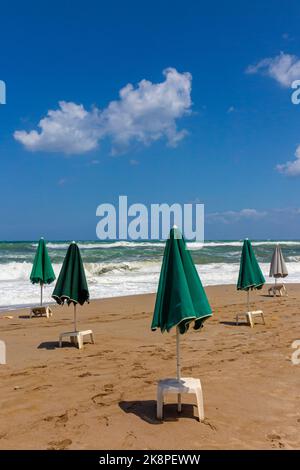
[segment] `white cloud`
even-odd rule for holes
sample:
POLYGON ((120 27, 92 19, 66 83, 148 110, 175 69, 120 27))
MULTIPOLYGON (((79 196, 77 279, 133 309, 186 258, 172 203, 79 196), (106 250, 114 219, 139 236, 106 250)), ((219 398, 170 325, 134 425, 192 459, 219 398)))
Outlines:
MULTIPOLYGON (((247 68, 246 72, 251 74, 258 73, 268 76, 274 79, 284 87, 290 87, 294 81, 300 79, 300 60, 296 55, 285 54, 282 52, 273 58, 266 58, 260 61, 256 65, 252 65, 247 68)), ((295 160, 286 162, 286 163, 277 165, 276 170, 281 173, 285 174, 288 176, 300 176, 300 146, 298 146, 295 153, 295 160)), ((285 38, 286 40, 289 36, 287 34, 285 38)))
POLYGON ((267 58, 263 59, 256 64, 248 66, 245 73, 252 74, 259 73, 270 77, 274 79, 284 87, 290 87, 294 80, 300 79, 300 60, 297 56, 281 52, 281 53, 273 58, 267 58))
POLYGON ((90 112, 86 111, 83 106, 70 102, 60 101, 59 104, 60 109, 48 111, 47 116, 39 121, 40 132, 33 130, 29 132, 23 131, 15 131, 14 135, 15 139, 22 143, 27 150, 36 151, 63 152, 61 153, 74 154, 83 153, 92 150, 97 147, 98 139, 98 129, 99 113, 96 108, 90 112))
POLYGON ((22 143, 27 150, 36 151, 61 152, 67 154, 75 154, 84 153, 96 148, 101 140, 109 138, 112 144, 113 152, 126 150, 130 144, 135 142, 147 145, 164 137, 170 146, 175 146, 186 135, 186 131, 177 129, 176 120, 191 112, 191 73, 179 73, 175 68, 168 68, 163 71, 165 78, 163 82, 155 84, 146 80, 141 80, 135 88, 131 83, 120 90, 118 100, 110 102, 106 108, 102 110, 95 108, 88 112, 82 105, 71 102, 59 101, 59 109, 48 111, 47 115, 38 124, 40 130, 22 131, 15 131, 14 135, 15 139, 22 143))
POLYGON ((296 216, 298 217, 300 214, 300 208, 294 207, 289 207, 285 208, 276 208, 273 210, 277 217, 278 215, 279 214, 283 214, 287 215, 291 217, 296 216))
POLYGON ((300 174, 300 145, 296 148, 295 157, 296 157, 294 161, 287 161, 286 163, 282 164, 278 164, 276 167, 277 171, 278 171, 289 176, 299 176, 300 174))
POLYGON ((239 211, 232 211, 216 212, 207 214, 207 220, 214 222, 221 222, 227 224, 233 223, 242 220, 257 220, 263 218, 267 215, 267 211, 258 211, 255 209, 250 208, 246 208, 239 211))

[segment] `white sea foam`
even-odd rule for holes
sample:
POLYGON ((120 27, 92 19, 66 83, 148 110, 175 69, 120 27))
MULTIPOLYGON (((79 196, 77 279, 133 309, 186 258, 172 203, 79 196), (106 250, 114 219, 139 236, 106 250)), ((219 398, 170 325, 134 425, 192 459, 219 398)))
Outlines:
MULTIPOLYGON (((98 298, 152 292, 156 292, 161 265, 161 258, 165 242, 137 242, 121 241, 105 243, 98 241, 79 242, 90 290, 91 298, 98 298)), ((40 291, 39 286, 31 284, 29 280, 36 244, 24 243, 19 244, 5 243, 0 248, 0 306, 34 304, 39 302, 40 291)), ((191 251, 196 263, 204 263, 197 266, 203 285, 227 284, 236 283, 239 269, 239 259, 243 240, 237 241, 209 241, 204 243, 196 242, 189 242, 188 247, 191 251)), ((270 241, 266 240, 253 242, 262 269, 268 283, 273 281, 268 277, 269 269, 269 264, 275 243, 281 243, 289 272, 285 282, 300 282, 300 241, 270 241)), ((53 267, 57 278, 58 277, 66 250, 69 246, 69 242, 48 242, 49 254, 54 262, 53 267)), ((50 302, 54 284, 45 287, 44 298, 46 302, 50 302)))
MULTIPOLYGON (((126 248, 141 247, 164 247, 166 243, 162 242, 143 242, 123 241, 107 242, 103 242, 99 241, 94 243, 84 243, 78 242, 79 249, 103 249, 118 248, 122 247, 126 248)), ((47 245, 48 249, 65 250, 69 247, 69 243, 56 243, 49 242, 47 245)), ((36 248, 38 244, 32 244, 32 246, 36 248)))
MULTIPOLYGON (((101 298, 155 292, 157 288, 161 264, 157 262, 144 261, 108 263, 85 263, 85 267, 91 298, 101 298)), ((28 263, 9 263, 1 265, 0 274, 0 307, 16 305, 35 304, 39 302, 40 289, 38 285, 32 285, 29 280, 32 265, 28 263)), ((239 263, 210 263, 196 266, 204 286, 223 284, 236 284, 239 268, 239 263)), ((284 282, 300 282, 300 262, 287 262, 289 275, 284 282)), ((55 284, 44 286, 44 302, 52 302, 51 296, 55 284)), ((269 263, 261 263, 260 265, 268 283, 273 281, 268 277, 269 270, 269 263)), ((55 275, 58 276, 61 266, 60 264, 54 264, 55 275)))
MULTIPOLYGON (((114 248, 141 248, 145 247, 154 248, 163 248, 165 245, 165 241, 117 241, 107 242, 98 241, 94 242, 78 242, 79 248, 83 250, 94 250, 99 249, 104 250, 114 248)), ((221 241, 187 242, 187 246, 191 251, 214 247, 242 247, 243 243, 243 239, 239 241, 221 241)), ((266 241, 252 241, 252 246, 272 246, 278 244, 278 243, 283 246, 296 246, 300 247, 300 241, 278 241, 268 240, 266 241)), ((67 250, 69 246, 69 242, 48 242, 47 246, 49 250, 67 250)), ((32 247, 36 248, 38 243, 32 243, 32 247)))
MULTIPOLYGON (((200 249, 204 247, 224 247, 228 246, 235 247, 242 247, 244 242, 244 240, 240 240, 242 241, 217 241, 215 242, 211 241, 207 241, 203 243, 197 242, 191 242, 187 243, 189 249, 200 249)), ((270 246, 280 244, 280 245, 293 246, 300 246, 300 241, 251 241, 252 246, 270 246)))

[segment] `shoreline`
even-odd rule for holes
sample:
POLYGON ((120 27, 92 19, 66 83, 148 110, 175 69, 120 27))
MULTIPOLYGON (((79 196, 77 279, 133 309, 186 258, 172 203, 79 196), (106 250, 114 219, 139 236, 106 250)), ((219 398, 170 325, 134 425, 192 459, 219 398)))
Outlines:
POLYGON ((182 338, 181 343, 183 376, 200 378, 203 387, 205 418, 203 423, 198 422, 193 395, 183 395, 183 413, 178 416, 172 395, 167 397, 164 422, 156 420, 156 380, 176 375, 176 346, 174 329, 169 333, 152 332, 150 328, 156 294, 149 294, 96 300, 77 309, 79 330, 92 329, 95 337, 95 344, 86 343, 81 351, 65 341, 63 349, 58 348, 59 333, 72 329, 73 308, 57 306, 51 318, 28 318, 28 312, 19 310, 12 315, 13 319, 1 318, 0 338, 7 344, 7 365, 0 365, 0 449, 239 449, 300 449, 299 424, 300 420, 298 374, 291 360, 293 341, 300 338, 299 315, 300 290, 298 285, 289 284, 287 297, 269 298, 265 289, 251 293, 250 304, 253 309, 263 308, 267 325, 257 323, 253 329, 243 323, 235 326, 235 314, 246 310, 246 292, 236 291, 235 286, 214 286, 205 288, 214 315, 206 321, 201 331, 189 330, 182 338))
MULTIPOLYGON (((0 316, 9 312, 12 313, 20 311, 24 311, 28 310, 33 307, 37 307, 41 306, 37 303, 33 303, 29 304, 25 304, 8 306, 0 306, 0 316)), ((92 298, 89 303, 105 300, 121 299, 125 299, 148 295, 156 295, 156 292, 148 292, 146 293, 142 293, 123 295, 119 295, 107 297, 92 298)), ((236 284, 221 284, 209 285, 205 286, 203 283, 204 290, 215 288, 224 288, 228 287, 236 289, 236 284)), ((283 280, 279 280, 279 283, 287 284, 287 287, 300 285, 300 280, 298 284, 298 282, 287 282, 284 278, 283 280)), ((54 307, 59 306, 54 300, 50 302, 43 302, 43 307, 48 305, 54 307)), ((274 281, 270 281, 265 283, 262 290, 266 290, 267 286, 274 285, 274 281)))

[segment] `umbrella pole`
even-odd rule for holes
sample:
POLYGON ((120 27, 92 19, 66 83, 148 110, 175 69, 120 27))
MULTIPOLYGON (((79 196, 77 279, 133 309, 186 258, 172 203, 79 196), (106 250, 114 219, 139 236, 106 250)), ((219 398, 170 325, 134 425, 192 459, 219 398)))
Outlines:
MULTIPOLYGON (((179 328, 177 325, 176 330, 176 344, 177 362, 177 378, 178 382, 181 378, 180 357, 180 337, 179 328)), ((177 399, 178 397, 178 412, 181 412, 182 407, 181 404, 181 394, 178 394, 177 399)))
POLYGON ((247 291, 247 311, 248 313, 250 309, 249 302, 249 288, 247 291))
POLYGON ((40 304, 42 307, 43 303, 43 284, 41 281, 40 286, 40 304))
POLYGON ((74 304, 74 331, 77 332, 77 326, 76 311, 76 304, 74 304))
POLYGON ((180 364, 180 342, 179 329, 180 328, 176 327, 176 342, 177 360, 177 378, 179 381, 181 377, 180 364))

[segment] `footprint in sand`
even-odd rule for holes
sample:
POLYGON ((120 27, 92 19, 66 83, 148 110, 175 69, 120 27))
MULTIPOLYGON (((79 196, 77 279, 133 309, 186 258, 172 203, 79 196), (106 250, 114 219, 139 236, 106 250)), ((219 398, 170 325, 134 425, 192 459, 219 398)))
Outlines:
POLYGON ((66 412, 62 414, 57 416, 48 416, 44 418, 44 421, 48 422, 55 421, 55 426, 63 425, 65 426, 67 422, 68 422, 70 418, 77 416, 78 412, 78 410, 74 408, 75 409, 71 409, 64 411, 66 412))
POLYGON ((48 416, 44 418, 44 421, 49 422, 55 421, 55 426, 62 424, 66 424, 68 421, 68 417, 67 413, 64 413, 64 414, 57 416, 48 416))
POLYGON ((141 379, 148 376, 148 373, 146 372, 144 373, 142 373, 131 375, 130 378, 137 379, 141 379))
POLYGON ((19 372, 11 373, 10 376, 11 377, 24 376, 29 374, 29 372, 27 371, 22 371, 24 372, 19 372))
POLYGON ((208 426, 214 431, 218 430, 217 429, 217 427, 210 422, 206 417, 202 422, 204 424, 208 426))
POLYGON ((77 376, 80 378, 82 378, 91 376, 93 375, 89 372, 84 372, 86 373, 83 373, 77 376))
POLYGON ((115 398, 113 391, 114 388, 112 384, 107 384, 103 386, 104 390, 90 398, 97 405, 107 406, 113 403, 115 398))
POLYGON ((56 417, 56 421, 55 425, 65 424, 67 423, 69 419, 67 410, 66 412, 61 415, 60 415, 56 417))
POLYGON ((73 443, 71 439, 65 439, 61 441, 52 441, 48 443, 48 450, 64 450, 73 443))
POLYGON ((53 416, 48 416, 43 419, 43 420, 47 422, 50 422, 54 420, 56 418, 53 416))
POLYGON ((173 359, 174 355, 172 353, 169 353, 165 354, 163 357, 162 355, 162 360, 169 360, 173 359))
POLYGON ((133 446, 136 440, 136 435, 131 431, 129 432, 127 432, 126 436, 123 442, 123 444, 125 448, 129 448, 133 446))
POLYGON ((80 430, 81 433, 87 433, 90 428, 90 426, 84 423, 81 424, 77 426, 77 429, 80 430))
POLYGON ((273 433, 271 433, 266 436, 268 440, 270 440, 273 448, 284 448, 285 446, 285 444, 280 440, 282 439, 280 435, 273 433))
POLYGON ((110 392, 112 391, 114 387, 113 388, 113 384, 108 383, 110 384, 105 384, 104 387, 105 392, 109 393, 110 392))
POLYGON ((44 385, 43 385, 33 388, 32 392, 33 391, 38 391, 45 390, 52 387, 52 385, 50 384, 46 384, 44 385))
POLYGON ((109 425, 109 420, 108 416, 105 415, 97 418, 100 423, 104 423, 107 428, 109 425))
POLYGON ((143 381, 145 382, 144 383, 148 385, 153 385, 155 383, 155 379, 152 380, 148 379, 143 381))

